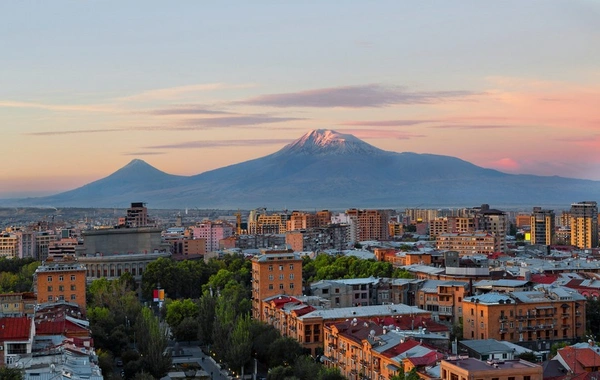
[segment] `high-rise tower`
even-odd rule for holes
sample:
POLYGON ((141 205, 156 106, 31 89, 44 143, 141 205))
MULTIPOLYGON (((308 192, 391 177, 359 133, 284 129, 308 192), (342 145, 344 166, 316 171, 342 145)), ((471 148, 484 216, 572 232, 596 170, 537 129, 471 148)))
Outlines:
POLYGON ((531 238, 531 244, 551 245, 555 243, 555 214, 553 210, 544 210, 539 207, 534 207, 530 218, 531 238))
POLYGON ((593 201, 582 201, 571 205, 570 213, 571 219, 571 245, 581 248, 594 248, 598 246, 598 211, 597 202, 593 201))

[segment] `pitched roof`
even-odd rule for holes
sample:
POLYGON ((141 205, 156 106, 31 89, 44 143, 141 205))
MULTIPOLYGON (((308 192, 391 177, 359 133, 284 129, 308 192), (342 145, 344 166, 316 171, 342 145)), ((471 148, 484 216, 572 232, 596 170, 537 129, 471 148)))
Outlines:
POLYGON ((26 340, 29 338, 31 329, 31 319, 27 317, 6 317, 4 318, 0 318, 0 341, 17 340, 26 340))

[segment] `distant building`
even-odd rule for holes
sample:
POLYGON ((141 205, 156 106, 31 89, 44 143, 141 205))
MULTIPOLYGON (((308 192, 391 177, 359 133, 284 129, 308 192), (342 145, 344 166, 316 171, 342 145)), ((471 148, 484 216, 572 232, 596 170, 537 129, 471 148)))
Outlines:
POLYGON ((9 258, 14 258, 18 257, 19 252, 18 247, 18 239, 17 235, 10 233, 6 232, 2 232, 0 235, 0 257, 9 258))
POLYGON ((28 315, 30 316, 34 314, 37 298, 35 294, 31 292, 26 292, 24 293, 8 293, 0 294, 0 317, 14 317, 28 315))
POLYGON ((570 211, 571 241, 571 245, 584 249, 594 248, 598 246, 598 211, 597 202, 593 201, 585 201, 572 204, 570 211))
POLYGON ((206 220, 195 225, 197 226, 192 227, 192 231, 193 239, 204 239, 206 243, 206 252, 213 252, 218 250, 220 241, 229 237, 234 236, 235 232, 235 227, 231 224, 225 221, 214 221, 206 220))
POLYGON ((555 230, 555 214, 553 210, 544 210, 539 207, 534 207, 530 218, 531 238, 531 244, 551 245, 556 243, 555 230))
POLYGON ((475 226, 477 230, 485 231, 493 234, 498 240, 499 250, 507 253, 508 249, 506 238, 508 231, 509 222, 506 213, 503 211, 495 209, 491 209, 488 204, 483 204, 481 207, 476 209, 475 219, 476 221, 475 226))
POLYGON ((500 250, 500 239, 495 235, 491 233, 483 231, 471 233, 447 233, 441 234, 436 237, 436 249, 444 251, 457 251, 461 256, 478 254, 487 255, 491 254, 500 250))
POLYGON ((345 212, 350 218, 354 220, 357 226, 357 241, 366 241, 375 240, 382 241, 389 240, 388 222, 389 216, 388 212, 381 210, 366 210, 350 209, 345 212))
POLYGON ((170 250, 169 243, 162 243, 161 233, 160 229, 152 227, 141 227, 137 228, 116 228, 82 231, 83 245, 77 247, 77 254, 83 256, 91 257, 97 255, 128 254, 131 253, 145 253, 170 250))

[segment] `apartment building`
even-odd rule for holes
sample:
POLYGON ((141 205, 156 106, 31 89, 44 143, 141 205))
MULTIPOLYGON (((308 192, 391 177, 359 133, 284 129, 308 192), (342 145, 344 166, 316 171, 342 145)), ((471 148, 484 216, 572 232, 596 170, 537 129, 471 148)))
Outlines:
POLYGON ((513 342, 520 342, 525 345, 529 344, 534 348, 541 341, 547 350, 553 342, 558 341, 572 340, 585 335, 586 317, 585 311, 586 305, 586 298, 571 289, 556 287, 549 287, 541 290, 506 293, 498 293, 494 292, 463 298, 463 335, 465 339, 494 339, 513 342))
POLYGON ((220 220, 216 221, 205 220, 196 224, 192 229, 191 227, 193 239, 205 239, 206 252, 213 252, 219 250, 219 245, 220 241, 229 237, 234 236, 235 231, 235 227, 231 224, 225 221, 220 220))
POLYGON ((302 281, 302 260, 299 255, 295 253, 290 249, 262 249, 260 255, 252 257, 252 312, 255 319, 265 322, 265 315, 260 311, 263 309, 262 304, 265 299, 278 295, 299 296, 303 294, 302 281))
POLYGON ((26 292, 24 293, 10 293, 0 294, 0 317, 12 317, 28 315, 29 316, 33 315, 35 310, 35 305, 37 301, 36 295, 31 292, 26 292))
POLYGON ((389 216, 388 212, 381 210, 366 210, 350 209, 346 211, 346 213, 350 219, 354 220, 357 227, 357 241, 364 241, 373 240, 382 241, 389 240, 388 222, 389 216))
POLYGON ((9 258, 14 258, 18 257, 19 251, 18 246, 19 248, 18 236, 14 234, 3 231, 0 235, 0 257, 9 258))
POLYGON ((458 356, 460 357, 452 357, 441 361, 440 375, 442 380, 482 380, 486 379, 497 380, 543 380, 543 370, 542 366, 522 360, 497 360, 483 361, 473 358, 458 356))
POLYGON ((570 209, 571 245, 582 249, 586 249, 598 247, 598 211, 597 202, 593 201, 585 201, 572 204, 570 209))
POLYGON ((534 207, 530 218, 531 240, 531 244, 550 245, 557 243, 555 233, 556 228, 555 223, 555 214, 553 210, 545 210, 540 207, 534 207))
POLYGON ((444 251, 457 251, 461 256, 478 254, 487 255, 497 252, 501 249, 501 243, 496 234, 481 231, 480 232, 468 233, 447 233, 437 236, 436 241, 436 249, 444 251))
POLYGON ((289 218, 287 222, 287 231, 292 231, 317 227, 318 223, 317 216, 314 214, 296 211, 293 211, 289 218))
POLYGON ((479 209, 478 207, 475 217, 475 224, 476 230, 485 231, 494 235, 498 240, 499 251, 506 252, 508 249, 506 239, 509 225, 508 218, 505 212, 500 210, 490 208, 488 204, 483 204, 479 209))
POLYGON ((66 257, 60 261, 56 261, 49 259, 37 268, 34 274, 34 291, 37 295, 37 302, 40 304, 58 302, 67 302, 77 304, 84 314, 86 309, 86 270, 85 266, 72 257, 66 257))
POLYGON ((465 297, 469 295, 469 283, 459 281, 425 280, 420 284, 420 288, 416 292, 416 301, 415 305, 424 310, 431 312, 432 319, 455 323, 459 322, 459 319, 462 314, 462 302, 465 297))

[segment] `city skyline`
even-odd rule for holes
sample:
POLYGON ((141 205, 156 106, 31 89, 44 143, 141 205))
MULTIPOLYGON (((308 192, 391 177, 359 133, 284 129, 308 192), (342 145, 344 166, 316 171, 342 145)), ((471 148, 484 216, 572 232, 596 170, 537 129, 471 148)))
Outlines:
POLYGON ((379 148, 397 152, 432 153, 457 157, 477 165, 513 174, 555 175, 600 181, 600 114, 596 109, 600 99, 600 50, 594 47, 600 36, 597 20, 600 4, 584 0, 572 2, 546 1, 489 3, 472 1, 403 3, 383 1, 375 5, 360 2, 285 4, 270 2, 199 3, 188 1, 166 4, 154 1, 80 3, 70 2, 0 4, 3 32, 0 41, 7 55, 0 63, 0 116, 3 121, 3 176, 0 197, 47 195, 71 189, 108 175, 137 157, 170 174, 191 175, 271 154, 311 129, 331 129, 354 135, 379 148))

